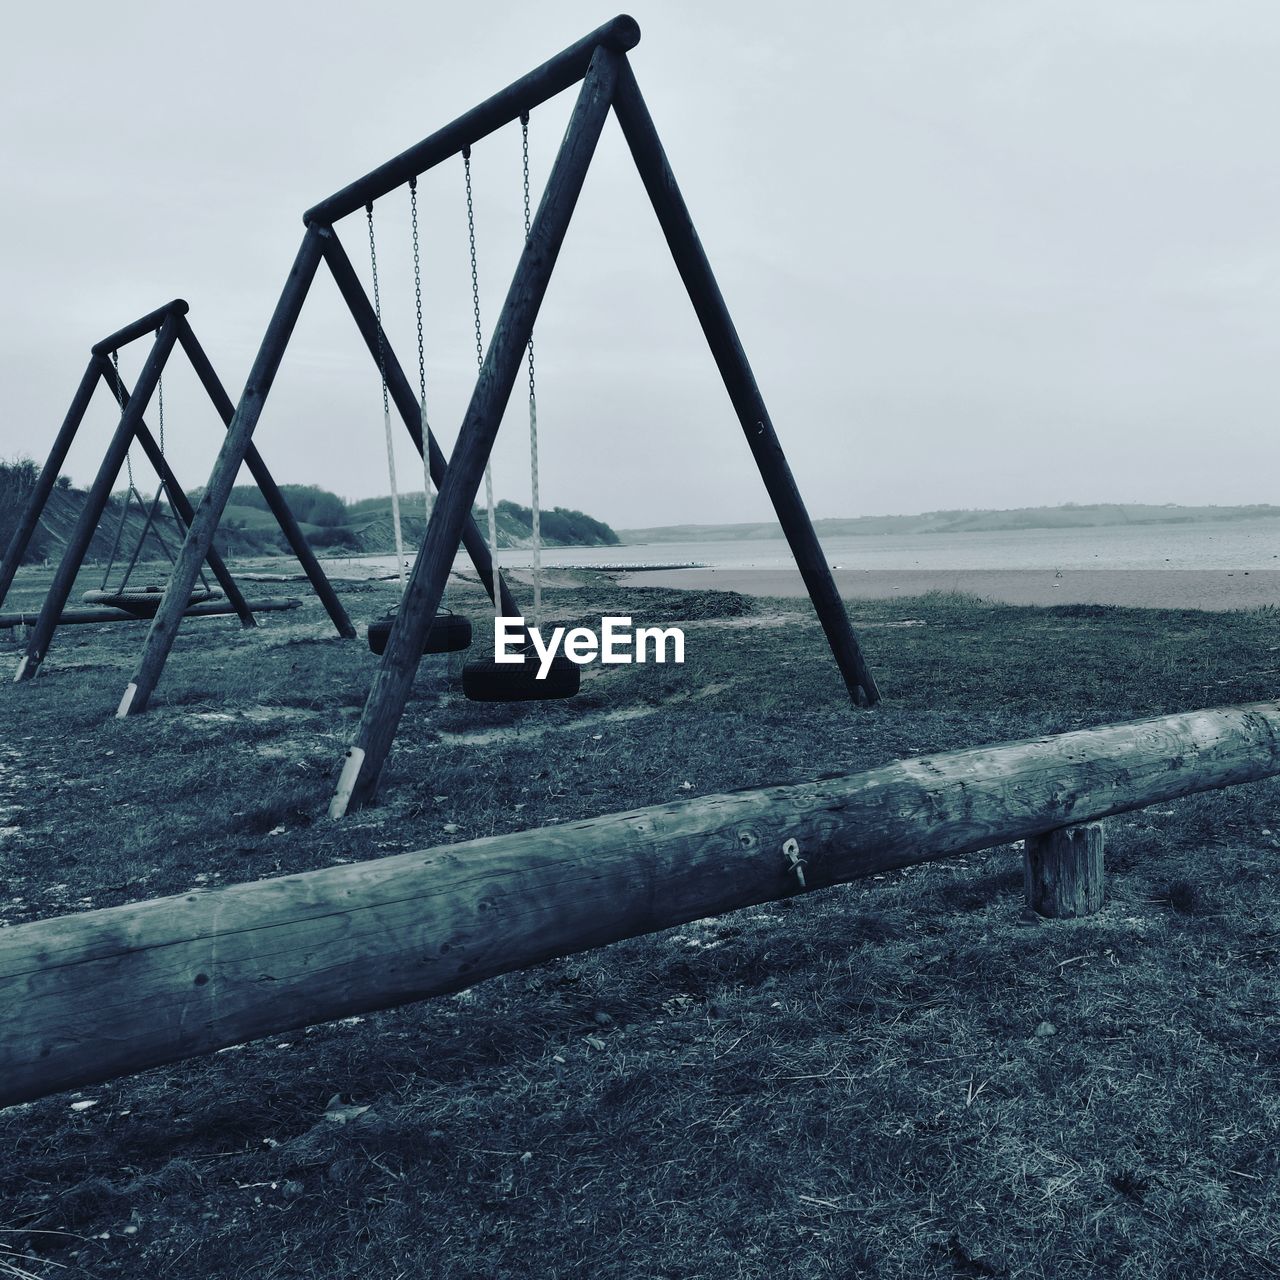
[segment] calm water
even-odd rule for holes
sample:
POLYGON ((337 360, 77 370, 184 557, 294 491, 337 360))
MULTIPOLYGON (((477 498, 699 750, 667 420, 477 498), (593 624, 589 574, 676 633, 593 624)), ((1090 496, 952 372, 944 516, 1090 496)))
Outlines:
MULTIPOLYGON (((983 533, 893 535, 866 537, 842 536, 822 539, 830 563, 848 569, 896 570, 1037 569, 1280 569, 1280 518, 1178 525, 1118 526, 1091 529, 1006 531, 983 533)), ((703 565, 718 568, 788 568, 793 562, 782 538, 719 542, 628 544, 616 547, 544 549, 542 559, 546 566, 703 565)), ((331 562, 338 573, 376 569, 394 571, 394 555, 331 562)), ((524 567, 531 563, 528 549, 501 549, 499 559, 503 566, 524 567)))

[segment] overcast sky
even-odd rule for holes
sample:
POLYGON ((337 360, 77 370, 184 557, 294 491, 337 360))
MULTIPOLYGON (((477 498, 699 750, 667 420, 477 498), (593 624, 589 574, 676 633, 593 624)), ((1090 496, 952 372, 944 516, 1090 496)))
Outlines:
MULTIPOLYGON (((644 38, 630 57, 814 517, 1081 501, 1280 502, 1280 184, 1273 133, 1280 111, 1280 5, 1152 0, 685 4, 635 0, 644 38)), ((1 456, 45 456, 94 341, 175 295, 191 301, 191 320, 235 400, 300 240, 302 210, 403 149, 613 15, 577 0, 472 6, 417 0, 89 4, 6 4, 0 103, 0 256, 1 456)), ((537 327, 543 503, 582 508, 618 526, 766 518, 770 507, 614 121, 608 122, 537 327)), ((388 491, 378 376, 322 268, 255 438, 279 481, 321 484, 350 499, 388 491)), ((437 168, 422 185, 430 413, 448 453, 475 373, 461 160, 437 168)), ((521 243, 519 130, 515 126, 478 145, 474 157, 485 330, 495 318, 521 243)), ((377 227, 386 325, 405 365, 416 367, 406 192, 379 202, 377 227)), ((178 359, 165 385, 170 460, 191 487, 207 480, 221 428, 178 359)), ((500 435, 494 463, 499 496, 529 501, 527 426, 515 406, 500 435)), ((571 92, 533 113, 533 180, 545 180, 571 104, 571 92)), ((104 393, 67 467, 78 483, 91 480, 112 422, 104 393)), ((337 225, 349 254, 368 276, 367 230, 360 216, 337 225)), ((402 488, 418 475, 407 437, 398 452, 402 488)), ((136 378, 145 343, 122 356, 126 376, 136 378)))

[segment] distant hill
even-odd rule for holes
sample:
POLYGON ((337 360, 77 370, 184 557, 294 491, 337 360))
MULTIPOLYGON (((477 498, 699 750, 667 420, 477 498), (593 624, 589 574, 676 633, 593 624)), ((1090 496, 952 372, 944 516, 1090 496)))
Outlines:
MULTIPOLYGON (((280 487, 309 542, 319 551, 377 555, 395 551, 390 497, 363 500, 347 505, 339 496, 314 486, 284 485, 280 487)), ((251 485, 234 487, 214 543, 225 557, 272 555, 288 551, 282 534, 261 493, 251 485)), ((50 498, 24 558, 29 563, 58 558, 83 508, 85 493, 61 477, 50 498)), ((551 546, 615 545, 620 538, 609 526, 581 512, 558 507, 541 512, 540 531, 543 542, 551 546)), ((39 472, 29 459, 0 464, 0 551, 5 547, 39 472)), ((496 505, 499 546, 525 546, 531 539, 532 511, 504 500, 496 505)), ((113 495, 86 557, 89 562, 105 562, 110 556, 125 505, 125 493, 113 495)), ((402 531, 408 544, 421 542, 426 524, 422 491, 401 498, 402 531)), ((135 503, 128 511, 119 540, 126 563, 143 531, 145 521, 135 503)), ((165 542, 175 551, 183 536, 165 507, 159 524, 165 542)), ((161 547, 149 537, 142 560, 163 559, 161 547)), ((472 513, 487 533, 487 514, 478 508, 472 513)), ((198 504, 202 489, 188 491, 193 504, 198 504)))
MULTIPOLYGON (((85 493, 63 476, 56 483, 26 550, 25 564, 57 559, 71 536, 84 505, 85 493)), ((115 548, 122 572, 144 532, 146 520, 137 503, 126 504, 124 491, 111 496, 85 556, 88 563, 107 563, 115 548)), ((15 463, 0 463, 0 550, 6 547, 39 473, 34 463, 22 461, 15 463)), ((156 523, 161 541, 175 554, 183 536, 167 507, 162 504, 156 523)), ((153 533, 148 536, 139 557, 140 563, 166 559, 160 542, 153 533)), ((247 537, 240 542, 245 552, 269 545, 272 539, 247 537)), ((148 502, 155 495, 152 489, 143 495, 148 502)))
MULTIPOLYGON (((540 538, 546 545, 565 546, 617 545, 620 541, 618 534, 608 525, 582 512, 561 507, 540 510, 540 538)), ((532 510, 507 500, 499 500, 495 505, 496 527, 499 546, 527 546, 532 537, 532 510)), ((393 538, 390 496, 356 501, 347 507, 348 520, 351 527, 376 528, 389 539, 393 538)), ((414 530, 414 538, 420 538, 425 528, 425 509, 423 491, 400 496, 402 527, 414 530)), ((473 516, 487 536, 487 508, 475 506, 473 516)))
MULTIPOLYGON (((1130 525, 1165 525, 1280 518, 1280 506, 1261 504, 1245 506, 1194 506, 1130 504, 1066 504, 1061 506, 995 510, 950 510, 911 515, 819 519, 813 523, 819 535, 862 536, 955 533, 1042 529, 1060 529, 1130 525)), ((774 521, 716 525, 688 524, 619 530, 619 535, 625 543, 716 542, 783 537, 780 526, 774 521)))

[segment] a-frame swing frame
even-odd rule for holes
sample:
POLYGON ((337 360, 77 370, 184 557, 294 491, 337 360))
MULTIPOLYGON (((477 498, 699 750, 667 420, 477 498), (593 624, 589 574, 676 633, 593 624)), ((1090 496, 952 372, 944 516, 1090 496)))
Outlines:
MULTIPOLYGON (((304 238, 256 360, 215 468, 117 714, 125 716, 145 710, 161 673, 187 598, 321 259, 327 262, 376 359, 378 324, 333 229, 334 223, 394 190, 579 81, 582 87, 493 333, 447 469, 436 465, 439 452, 428 431, 427 445, 438 496, 329 813, 336 818, 373 797, 419 664, 425 636, 435 618, 457 545, 471 523, 471 508, 605 118, 614 110, 850 695, 873 705, 879 696, 720 291, 625 54, 641 39, 637 22, 622 14, 427 138, 306 212, 304 238)), ((421 441, 420 408, 383 336, 390 389, 411 433, 421 441)), ((516 614, 504 591, 503 613, 516 614)))
MULTIPOLYGON (((100 381, 106 384, 120 410, 120 417, 62 555, 52 583, 28 637, 27 650, 18 667, 15 682, 34 678, 43 663, 132 442, 137 441, 157 475, 181 529, 189 531, 195 510, 145 421, 145 413, 175 346, 181 346, 225 427, 230 423, 235 409, 187 318, 188 302, 177 298, 92 345, 89 361, 70 407, 0 563, 0 604, 4 601, 100 381), (150 334, 154 338, 135 388, 130 392, 111 357, 126 346, 150 334)), ((243 458, 290 546, 325 605, 340 635, 354 639, 354 628, 285 499, 256 448, 250 445, 243 458)), ((256 626, 254 612, 211 541, 197 565, 197 575, 206 563, 226 595, 228 606, 246 628, 256 626)))

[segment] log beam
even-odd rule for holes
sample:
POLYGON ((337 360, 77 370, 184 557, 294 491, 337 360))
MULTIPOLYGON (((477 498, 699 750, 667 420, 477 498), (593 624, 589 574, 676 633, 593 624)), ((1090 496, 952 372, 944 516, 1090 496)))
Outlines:
MULTIPOLYGON (((150 622, 149 615, 109 606, 84 606, 65 609, 58 619, 58 626, 103 624, 118 622, 150 622)), ((211 600, 189 605, 184 614, 187 618, 235 616, 236 612, 227 600, 211 600)), ((296 598, 268 597, 247 602, 248 608, 254 613, 289 611, 302 607, 303 601, 296 598)), ((34 625, 37 613, 0 612, 0 631, 34 625)))
POLYGON ((862 773, 798 785, 718 795, 358 863, 41 921, 0 930, 0 1106, 84 1085, 265 1035, 458 990, 501 973, 700 918, 897 868, 982 849, 1190 794, 1280 774, 1280 702, 1168 716, 904 761, 862 773))

